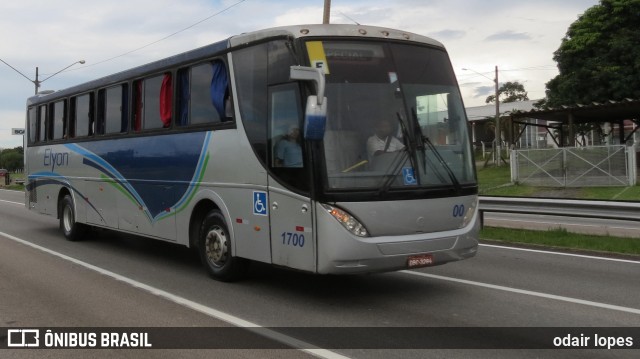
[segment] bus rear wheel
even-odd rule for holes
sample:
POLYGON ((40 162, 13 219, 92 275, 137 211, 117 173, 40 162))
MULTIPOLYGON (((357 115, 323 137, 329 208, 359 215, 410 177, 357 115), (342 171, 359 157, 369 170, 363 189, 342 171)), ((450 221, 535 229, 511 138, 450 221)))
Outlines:
POLYGON ((235 281, 241 279, 246 273, 248 266, 248 260, 233 256, 231 245, 230 234, 223 215, 217 210, 211 210, 205 217, 202 223, 198 243, 198 248, 201 260, 210 275, 215 279, 222 281, 235 281))
POLYGON ((75 208, 71 196, 67 194, 62 198, 60 205, 60 213, 59 217, 60 221, 60 228, 64 234, 65 238, 71 241, 77 241, 82 239, 86 231, 87 227, 83 224, 76 222, 75 208))

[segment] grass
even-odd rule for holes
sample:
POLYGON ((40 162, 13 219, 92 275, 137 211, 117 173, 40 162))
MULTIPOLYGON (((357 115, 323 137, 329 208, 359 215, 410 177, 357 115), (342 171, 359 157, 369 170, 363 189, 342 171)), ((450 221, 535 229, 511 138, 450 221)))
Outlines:
MULTIPOLYGON (((478 164, 477 169, 480 195, 491 196, 542 197, 573 199, 585 199, 625 201, 640 201, 640 186, 626 187, 596 187, 564 188, 538 187, 512 184, 509 166, 494 167, 496 166, 484 167, 478 164)), ((489 227, 485 227, 481 232, 482 239, 513 243, 536 245, 559 248, 574 249, 636 255, 640 255, 640 238, 623 238, 608 236, 600 236, 571 233, 564 229, 557 229, 546 231, 540 231, 489 227)))
MULTIPOLYGON (((1 187, 0 188, 10 190, 24 191, 24 185, 20 184, 13 184, 6 186, 5 187, 4 183, 3 181, 1 187)), ((11 172, 10 177, 12 181, 13 182, 18 179, 24 180, 26 176, 25 175, 24 173, 12 173, 11 172)), ((2 178, 2 182, 3 180, 4 182, 4 178, 2 178)))
POLYGON ((623 238, 608 236, 587 235, 571 233, 564 229, 556 229, 545 231, 539 231, 490 227, 486 227, 481 230, 480 238, 483 239, 514 243, 532 244, 560 248, 575 249, 635 255, 640 255, 640 238, 623 238))

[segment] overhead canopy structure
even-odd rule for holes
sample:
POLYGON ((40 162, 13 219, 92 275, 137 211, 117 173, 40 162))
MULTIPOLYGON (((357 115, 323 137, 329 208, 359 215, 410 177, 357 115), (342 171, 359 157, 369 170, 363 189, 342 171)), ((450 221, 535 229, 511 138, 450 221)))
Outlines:
MULTIPOLYGON (((563 106, 559 108, 553 108, 513 113, 511 115, 512 122, 524 125, 524 129, 528 126, 546 127, 550 134, 549 129, 556 129, 560 131, 560 141, 555 140, 559 147, 564 146, 564 130, 568 130, 569 146, 574 146, 574 125, 584 123, 618 123, 620 143, 625 143, 639 127, 636 127, 631 134, 625 137, 623 122, 625 120, 630 120, 640 126, 640 100, 628 99, 620 101, 609 101, 605 103, 595 103, 588 105, 563 106), (536 124, 527 121, 530 119, 536 119, 556 123, 544 125, 536 124)), ((523 128, 517 136, 512 136, 514 144, 524 131, 523 128)))

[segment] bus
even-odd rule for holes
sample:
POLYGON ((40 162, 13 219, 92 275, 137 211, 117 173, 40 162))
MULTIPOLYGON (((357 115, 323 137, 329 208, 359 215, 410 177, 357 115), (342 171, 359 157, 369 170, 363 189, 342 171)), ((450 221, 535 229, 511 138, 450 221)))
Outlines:
POLYGON ((38 94, 27 100, 26 127, 27 131, 25 204, 29 210, 58 218, 61 231, 69 241, 80 240, 89 229, 102 228, 153 238, 197 249, 206 270, 213 278, 224 281, 240 280, 251 261, 320 274, 346 274, 380 272, 433 266, 472 257, 477 253, 479 229, 478 188, 466 116, 458 86, 447 52, 441 43, 423 36, 399 30, 368 26, 331 24, 280 27, 238 35, 209 45, 56 92, 38 94))

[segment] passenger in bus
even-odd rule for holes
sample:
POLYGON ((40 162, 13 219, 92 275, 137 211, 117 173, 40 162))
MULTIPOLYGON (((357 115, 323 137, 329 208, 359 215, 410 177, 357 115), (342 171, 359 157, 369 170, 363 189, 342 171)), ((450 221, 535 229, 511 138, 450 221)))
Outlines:
POLYGON ((382 119, 377 122, 375 126, 375 134, 370 137, 367 141, 367 152, 370 162, 374 161, 375 157, 385 153, 399 151, 404 149, 404 144, 394 136, 392 135, 393 131, 393 126, 391 121, 387 119, 382 119))
POLYGON ((289 132, 277 144, 275 150, 275 163, 276 167, 284 167, 299 168, 303 167, 302 156, 302 152, 300 142, 300 131, 297 125, 293 125, 289 127, 289 132))

